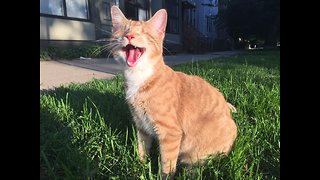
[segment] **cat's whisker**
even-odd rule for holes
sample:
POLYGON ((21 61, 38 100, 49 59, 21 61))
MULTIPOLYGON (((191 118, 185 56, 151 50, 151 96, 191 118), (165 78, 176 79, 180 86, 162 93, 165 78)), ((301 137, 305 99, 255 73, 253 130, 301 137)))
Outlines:
POLYGON ((111 54, 113 54, 114 50, 112 50, 114 49, 110 50, 107 56, 107 62, 109 59, 111 54))
POLYGON ((174 55, 166 48, 163 44, 163 48, 169 53, 171 54, 169 55, 174 55))
POLYGON ((121 47, 120 46, 116 44, 116 45, 109 46, 104 48, 104 50, 111 50, 117 48, 121 47))
POLYGON ((92 55, 95 57, 96 56, 100 53, 102 52, 100 51, 103 46, 99 46, 101 47, 97 47, 91 54, 92 55))
MULTIPOLYGON (((114 52, 118 50, 118 47, 116 47, 112 48, 109 52, 107 58, 107 62, 109 59, 110 55, 114 53, 114 52)), ((113 58, 120 64, 121 64, 118 60, 117 58, 113 58)))
POLYGON ((105 38, 101 39, 98 39, 94 42, 106 42, 108 40, 105 38))
MULTIPOLYGON (((164 44, 165 44, 165 41, 166 42, 173 43, 177 44, 178 42, 170 40, 166 40, 164 38, 164 42, 165 40, 164 44)), ((171 53, 165 46, 165 45, 163 45, 163 48, 171 55, 175 55, 171 53)))
POLYGON ((112 42, 112 43, 105 44, 102 48, 104 50, 108 49, 112 49, 116 47, 121 47, 120 43, 116 42, 112 42))
POLYGON ((97 29, 108 34, 112 35, 112 32, 108 31, 97 26, 96 27, 97 29))
POLYGON ((164 41, 177 44, 178 43, 180 42, 169 40, 164 40, 164 41))
POLYGON ((111 49, 120 45, 119 44, 118 42, 112 42, 114 43, 109 43, 97 48, 92 54, 95 56, 106 50, 111 49))

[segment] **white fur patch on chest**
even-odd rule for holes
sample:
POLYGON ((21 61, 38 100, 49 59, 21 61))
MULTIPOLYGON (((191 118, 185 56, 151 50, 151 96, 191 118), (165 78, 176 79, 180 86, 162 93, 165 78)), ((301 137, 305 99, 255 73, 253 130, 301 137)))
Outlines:
MULTIPOLYGON (((129 103, 134 104, 135 104, 135 96, 136 96, 139 89, 144 83, 152 74, 152 70, 142 70, 140 71, 139 69, 131 70, 133 69, 129 69, 125 71, 126 85, 127 85, 126 90, 126 98, 129 103)), ((142 107, 137 107, 133 106, 131 111, 134 118, 135 123, 138 128, 143 130, 150 135, 154 135, 154 126, 150 118, 146 112, 142 107)))
POLYGON ((128 69, 124 71, 124 75, 126 80, 126 86, 127 84, 126 91, 126 98, 127 100, 131 100, 138 91, 139 89, 150 76, 152 75, 153 71, 150 67, 150 69, 142 69, 136 68, 134 69, 128 69))
POLYGON ((129 68, 124 71, 124 75, 126 82, 126 99, 132 106, 131 112, 134 117, 134 120, 137 127, 144 130, 144 131, 150 135, 154 135, 155 134, 153 122, 152 120, 143 107, 136 105, 140 103, 135 102, 136 100, 136 96, 140 87, 142 87, 147 79, 152 76, 153 72, 153 67, 148 58, 142 58, 135 68, 129 68), (133 106, 135 105, 139 107, 137 107, 133 106))

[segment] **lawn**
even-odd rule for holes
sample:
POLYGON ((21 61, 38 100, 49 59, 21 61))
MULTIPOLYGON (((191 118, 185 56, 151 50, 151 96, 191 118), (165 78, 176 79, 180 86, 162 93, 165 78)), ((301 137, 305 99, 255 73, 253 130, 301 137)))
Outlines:
MULTIPOLYGON (((124 85, 123 76, 119 75, 110 80, 100 80, 94 79, 86 84, 76 84, 60 87, 54 90, 40 93, 40 179, 160 179, 158 147, 154 143, 152 155, 145 164, 140 162, 137 153, 135 131, 129 110, 124 97, 124 85)), ((197 62, 174 66, 175 70, 200 76, 222 91, 228 101, 235 105, 237 112, 232 114, 238 127, 238 136, 232 151, 228 157, 222 158, 209 158, 204 165, 197 165, 190 169, 179 164, 176 179, 202 179, 280 179, 280 51, 251 51, 234 56, 218 58, 201 62, 197 62)))

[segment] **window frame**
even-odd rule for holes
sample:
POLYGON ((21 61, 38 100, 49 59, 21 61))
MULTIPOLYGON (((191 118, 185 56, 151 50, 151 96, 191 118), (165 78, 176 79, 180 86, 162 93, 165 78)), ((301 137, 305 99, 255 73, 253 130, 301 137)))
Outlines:
POLYGON ((146 11, 146 19, 147 21, 150 17, 149 12, 150 11, 149 8, 150 4, 149 6, 149 2, 148 0, 144 0, 145 2, 146 3, 142 5, 140 4, 139 4, 138 0, 132 0, 128 1, 125 1, 125 12, 124 10, 126 17, 132 18, 134 20, 140 21, 139 18, 139 9, 146 11), (134 18, 133 18, 127 14, 129 12, 127 12, 129 8, 129 7, 134 9, 135 13, 134 18))
POLYGON ((206 17, 206 26, 207 24, 206 29, 207 33, 211 33, 214 32, 215 23, 214 22, 214 16, 212 15, 209 16, 208 14, 206 17))
POLYGON ((180 34, 180 26, 179 19, 180 9, 180 5, 178 0, 165 0, 164 3, 164 7, 166 8, 168 15, 167 25, 166 29, 166 33, 175 34, 180 34), (171 21, 175 21, 176 23, 177 28, 175 32, 173 27, 171 27, 171 21), (171 10, 173 10, 173 7, 178 9, 174 12, 178 14, 174 15, 172 14, 171 10), (172 7, 170 9, 169 7, 169 3, 172 7))
POLYGON ((92 22, 91 9, 90 0, 85 0, 87 5, 87 19, 79 18, 75 17, 71 17, 67 16, 66 0, 62 0, 62 3, 63 15, 58 15, 42 13, 40 11, 40 16, 47 17, 63 19, 68 20, 74 20, 88 22, 92 22))
POLYGON ((102 0, 102 5, 104 13, 105 11, 103 19, 105 21, 110 21, 112 20, 111 13, 111 5, 110 1, 104 0, 102 0))

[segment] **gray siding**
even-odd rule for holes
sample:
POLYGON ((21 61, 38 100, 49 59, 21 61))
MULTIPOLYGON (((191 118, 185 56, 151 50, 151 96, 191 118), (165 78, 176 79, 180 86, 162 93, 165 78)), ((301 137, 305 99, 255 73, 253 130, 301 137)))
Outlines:
POLYGON ((57 18, 46 17, 40 16, 40 39, 45 40, 95 40, 95 27, 93 23, 89 22, 79 21, 73 20, 69 20, 57 18))

